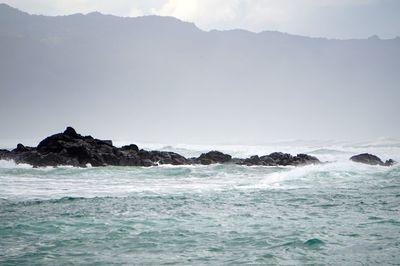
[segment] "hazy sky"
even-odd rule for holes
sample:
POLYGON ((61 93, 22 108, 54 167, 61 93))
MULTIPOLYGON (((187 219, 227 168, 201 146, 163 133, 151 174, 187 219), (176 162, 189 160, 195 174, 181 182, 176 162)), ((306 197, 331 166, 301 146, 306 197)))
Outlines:
POLYGON ((86 13, 94 11, 98 11, 102 13, 123 16, 133 16, 154 15, 173 16, 183 20, 193 22, 203 30, 218 29, 226 29, 239 28, 257 32, 265 30, 273 30, 309 36, 346 39, 351 38, 365 38, 375 34, 383 38, 393 38, 400 35, 400 0, 394 0, 111 0, 7 0, 2 2, 30 13, 49 15, 63 15, 75 13, 86 13))

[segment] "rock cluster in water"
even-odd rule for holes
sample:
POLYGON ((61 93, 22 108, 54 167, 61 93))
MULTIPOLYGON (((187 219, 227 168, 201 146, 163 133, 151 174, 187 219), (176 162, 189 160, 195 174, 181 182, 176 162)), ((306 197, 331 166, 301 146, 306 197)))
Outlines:
POLYGON ((395 164, 396 163, 395 161, 391 159, 387 160, 384 162, 378 157, 374 155, 368 153, 365 153, 357 155, 351 157, 350 160, 354 161, 355 162, 367 164, 372 165, 391 166, 395 164))
POLYGON ((180 165, 197 164, 207 165, 219 163, 226 164, 226 163, 251 166, 253 165, 268 166, 278 166, 316 164, 321 163, 317 158, 306 154, 298 154, 296 157, 286 153, 277 152, 263 156, 253 156, 249 158, 232 158, 232 156, 218 151, 212 151, 202 154, 197 158, 186 158, 178 153, 163 151, 150 151, 139 149, 137 145, 133 144, 118 148, 113 145, 111 140, 104 140, 96 139, 91 136, 83 136, 79 134, 70 126, 64 132, 50 136, 41 141, 37 147, 27 147, 19 143, 13 151, 4 150, 0 150, 0 159, 14 160, 17 163, 22 163, 29 164, 35 167, 68 165, 73 166, 84 167, 89 164, 92 166, 154 166, 162 164, 180 165))

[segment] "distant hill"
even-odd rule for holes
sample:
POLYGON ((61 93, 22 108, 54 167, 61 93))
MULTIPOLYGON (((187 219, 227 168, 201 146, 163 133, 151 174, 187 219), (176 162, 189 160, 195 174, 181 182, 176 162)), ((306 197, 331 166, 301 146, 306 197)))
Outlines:
POLYGON ((258 34, 241 30, 204 32, 194 25, 169 17, 150 16, 134 18, 124 18, 96 13, 52 17, 27 14, 4 4, 0 4, 0 138, 24 138, 45 136, 51 129, 56 132, 68 125, 75 126, 81 131, 115 139, 121 138, 163 142, 258 142, 287 138, 312 139, 321 138, 371 138, 379 136, 400 137, 398 118, 400 111, 400 39, 382 40, 376 37, 357 40, 335 40, 305 37, 266 31, 258 34))

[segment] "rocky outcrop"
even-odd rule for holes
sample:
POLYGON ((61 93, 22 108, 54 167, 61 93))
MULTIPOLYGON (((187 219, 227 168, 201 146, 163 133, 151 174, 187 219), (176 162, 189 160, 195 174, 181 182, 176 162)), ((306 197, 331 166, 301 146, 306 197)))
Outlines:
POLYGON ((92 166, 143 166, 147 167, 165 164, 177 165, 198 164, 206 165, 215 164, 229 164, 270 166, 283 165, 295 165, 316 164, 321 162, 313 156, 299 153, 296 157, 286 153, 274 153, 260 157, 256 155, 246 159, 234 158, 230 155, 217 151, 212 151, 202 154, 197 158, 186 158, 178 153, 163 151, 149 151, 141 149, 135 144, 126 145, 119 148, 114 146, 111 140, 102 140, 94 138, 91 136, 83 136, 79 134, 71 127, 67 127, 63 133, 55 134, 44 139, 39 143, 37 147, 27 147, 22 144, 18 144, 16 148, 11 151, 5 150, 0 150, 0 159, 13 160, 17 163, 23 163, 30 164, 35 167, 67 165, 85 167, 90 164, 92 166))
POLYGON ((12 159, 12 155, 10 151, 4 149, 0 149, 0 160, 8 160, 12 159))
POLYGON ((321 162, 315 157, 305 154, 300 154, 293 156, 287 153, 275 152, 268 155, 261 156, 255 155, 241 161, 237 163, 239 164, 251 166, 253 165, 268 166, 289 166, 287 165, 297 166, 311 164, 317 164, 321 162))
POLYGON ((350 160, 354 161, 354 162, 366 164, 371 165, 391 166, 396 163, 394 160, 390 159, 383 162, 378 156, 367 153, 363 153, 363 154, 356 155, 351 157, 350 160))
POLYGON ((205 153, 201 154, 198 158, 194 159, 194 162, 200 164, 206 165, 218 163, 226 163, 230 161, 231 161, 232 157, 231 155, 222 153, 223 152, 217 151, 212 151, 205 153))

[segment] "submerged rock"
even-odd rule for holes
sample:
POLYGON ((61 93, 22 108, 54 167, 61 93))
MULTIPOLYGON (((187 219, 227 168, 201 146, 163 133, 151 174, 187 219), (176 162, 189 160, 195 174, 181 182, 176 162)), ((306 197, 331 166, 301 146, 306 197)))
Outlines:
POLYGON ((371 165, 372 165, 391 166, 396 163, 394 160, 390 159, 385 162, 382 161, 378 156, 367 153, 362 153, 364 154, 359 154, 351 157, 350 160, 354 161, 354 162, 366 164, 371 165))
POLYGON ((85 167, 89 164, 93 166, 142 166, 146 167, 167 164, 175 165, 198 164, 206 165, 219 163, 222 164, 255 165, 267 166, 286 165, 299 165, 313 163, 319 163, 318 158, 304 154, 298 154, 296 157, 286 153, 274 153, 262 156, 254 155, 247 159, 237 158, 232 158, 232 156, 218 151, 212 151, 202 154, 197 158, 186 158, 178 153, 163 151, 149 151, 141 149, 135 144, 126 145, 120 148, 113 146, 112 140, 102 140, 94 138, 91 136, 83 136, 78 133, 71 127, 67 127, 64 132, 52 135, 42 140, 37 147, 27 147, 20 143, 13 151, 4 150, 0 150, 0 159, 13 160, 17 163, 24 163, 29 164, 35 167, 68 165, 81 167, 85 167))

